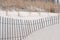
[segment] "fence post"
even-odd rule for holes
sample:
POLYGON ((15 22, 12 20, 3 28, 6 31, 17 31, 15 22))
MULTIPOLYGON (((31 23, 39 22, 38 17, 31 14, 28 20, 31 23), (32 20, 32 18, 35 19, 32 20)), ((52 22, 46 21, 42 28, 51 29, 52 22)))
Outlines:
POLYGON ((58 12, 58 25, 60 22, 60 16, 58 12))

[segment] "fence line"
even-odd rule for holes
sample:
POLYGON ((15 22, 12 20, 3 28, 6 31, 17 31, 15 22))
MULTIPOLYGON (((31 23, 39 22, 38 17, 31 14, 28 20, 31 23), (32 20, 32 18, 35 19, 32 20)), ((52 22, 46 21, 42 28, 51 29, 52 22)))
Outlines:
POLYGON ((0 40, 21 40, 27 37, 27 36, 35 31, 40 29, 46 27, 57 24, 59 24, 60 16, 59 15, 57 16, 53 16, 39 19, 33 20, 28 20, 16 19, 3 17, 0 16, 0 40))

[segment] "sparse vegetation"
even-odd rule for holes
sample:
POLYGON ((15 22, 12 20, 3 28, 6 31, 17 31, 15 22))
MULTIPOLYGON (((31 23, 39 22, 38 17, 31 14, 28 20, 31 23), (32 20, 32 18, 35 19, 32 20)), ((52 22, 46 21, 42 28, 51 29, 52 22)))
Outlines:
MULTIPOLYGON (((52 1, 48 2, 38 1, 31 2, 33 1, 27 0, 29 1, 25 0, 0 0, 0 8, 12 10, 10 9, 16 9, 16 10, 24 8, 22 9, 28 9, 32 10, 30 8, 32 7, 30 6, 38 8, 43 8, 47 10, 45 11, 50 11, 51 7, 52 8, 55 10, 60 10, 60 5, 57 5, 51 2, 52 1)), ((48 1, 49 0, 47 0, 47 1, 48 1)))

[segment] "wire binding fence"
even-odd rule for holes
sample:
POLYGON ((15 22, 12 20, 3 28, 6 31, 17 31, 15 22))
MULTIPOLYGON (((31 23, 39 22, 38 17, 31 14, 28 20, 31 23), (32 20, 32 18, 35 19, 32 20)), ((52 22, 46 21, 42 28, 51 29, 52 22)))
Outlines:
POLYGON ((59 24, 60 20, 59 22, 60 18, 60 16, 59 15, 57 16, 53 16, 39 19, 32 20, 28 20, 16 19, 3 17, 0 16, 0 40, 21 40, 26 38, 27 36, 35 31, 40 29, 46 27, 57 24, 59 24))

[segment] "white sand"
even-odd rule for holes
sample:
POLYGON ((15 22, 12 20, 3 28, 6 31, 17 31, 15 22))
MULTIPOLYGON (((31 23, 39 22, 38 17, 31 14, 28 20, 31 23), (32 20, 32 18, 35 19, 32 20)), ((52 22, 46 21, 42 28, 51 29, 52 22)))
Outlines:
POLYGON ((50 26, 43 29, 37 31, 28 36, 25 40, 60 40, 60 24, 55 24, 57 25, 50 26))

